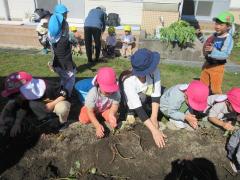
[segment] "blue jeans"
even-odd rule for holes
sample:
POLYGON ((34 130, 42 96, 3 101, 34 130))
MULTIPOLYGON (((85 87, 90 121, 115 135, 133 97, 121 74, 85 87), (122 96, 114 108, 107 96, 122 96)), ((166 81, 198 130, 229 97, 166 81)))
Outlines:
POLYGON ((54 71, 59 75, 60 79, 60 85, 68 91, 68 96, 70 97, 72 93, 73 88, 75 83, 75 77, 76 69, 73 69, 69 71, 61 69, 62 68, 56 67, 55 66, 54 71))

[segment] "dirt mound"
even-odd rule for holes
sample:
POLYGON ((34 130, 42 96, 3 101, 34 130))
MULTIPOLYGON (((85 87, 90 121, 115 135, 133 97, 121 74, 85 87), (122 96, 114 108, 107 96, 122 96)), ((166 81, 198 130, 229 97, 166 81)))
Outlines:
POLYGON ((59 133, 45 136, 40 138, 36 145, 29 149, 23 154, 21 159, 10 168, 3 172, 0 179, 22 179, 27 180, 75 177, 75 179, 148 179, 193 179, 193 177, 198 177, 198 179, 236 179, 240 178, 229 172, 230 168, 226 155, 225 146, 226 138, 222 136, 223 132, 217 129, 202 129, 192 132, 183 130, 179 131, 174 131, 166 130, 165 133, 168 137, 167 147, 163 149, 158 149, 153 142, 150 132, 141 124, 137 124, 133 130, 117 132, 113 135, 111 132, 108 137, 99 140, 95 136, 95 129, 90 125, 81 125, 78 123, 72 123, 70 127, 59 133))

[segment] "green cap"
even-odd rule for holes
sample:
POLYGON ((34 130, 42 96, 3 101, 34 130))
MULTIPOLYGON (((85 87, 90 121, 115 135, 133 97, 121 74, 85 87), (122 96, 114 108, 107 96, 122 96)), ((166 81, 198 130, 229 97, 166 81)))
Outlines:
POLYGON ((227 11, 220 13, 217 17, 213 18, 214 21, 218 20, 224 23, 227 23, 232 24, 234 22, 234 18, 233 14, 227 11))

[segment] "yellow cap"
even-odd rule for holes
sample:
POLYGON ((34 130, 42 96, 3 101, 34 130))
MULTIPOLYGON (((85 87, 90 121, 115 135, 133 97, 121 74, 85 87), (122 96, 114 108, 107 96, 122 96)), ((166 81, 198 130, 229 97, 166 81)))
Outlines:
POLYGON ((128 31, 131 32, 131 26, 127 25, 125 26, 124 27, 124 31, 128 31))
POLYGON ((69 30, 70 28, 70 31, 75 32, 77 31, 77 27, 75 26, 70 26, 69 30))

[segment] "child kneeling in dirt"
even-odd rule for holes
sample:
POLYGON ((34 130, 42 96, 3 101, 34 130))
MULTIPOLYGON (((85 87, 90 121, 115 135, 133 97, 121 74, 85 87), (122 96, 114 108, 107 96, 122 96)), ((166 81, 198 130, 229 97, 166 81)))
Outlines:
POLYGON ((231 136, 227 145, 227 149, 228 153, 227 157, 230 159, 230 164, 232 168, 235 173, 240 173, 240 129, 238 130, 231 136))
POLYGON ((218 126, 228 131, 233 131, 236 129, 235 128, 232 124, 232 120, 236 121, 237 120, 237 116, 240 112, 240 88, 233 88, 227 92, 226 95, 221 95, 221 101, 215 102, 211 108, 210 108, 208 116, 209 121, 218 126))
POLYGON ((158 66, 160 59, 160 54, 157 52, 153 52, 147 49, 140 49, 134 53, 131 57, 131 61, 132 69, 129 76, 125 78, 121 78, 124 72, 120 76, 120 81, 123 103, 126 102, 127 106, 125 107, 129 109, 128 115, 126 121, 132 124, 134 120, 134 116, 129 113, 136 113, 137 115, 144 124, 151 132, 154 140, 156 144, 159 148, 165 146, 165 142, 164 138, 166 137, 159 129, 158 119, 159 105, 161 93, 160 72, 158 66), (150 112, 151 114, 149 118, 150 112))
POLYGON ((20 93, 20 87, 27 83, 31 81, 32 77, 31 75, 23 71, 19 71, 11 74, 7 77, 5 81, 5 85, 4 89, 1 93, 2 97, 7 97, 9 100, 2 110, 0 118, 0 133, 3 137, 4 136, 10 135, 12 137, 16 136, 19 133, 21 133, 21 129, 23 121, 28 111, 28 103, 20 93))
POLYGON ((98 70, 97 74, 93 80, 94 87, 92 87, 88 93, 85 101, 85 105, 82 108, 80 113, 79 118, 80 123, 84 124, 93 123, 93 124, 96 129, 96 135, 99 139, 100 138, 104 137, 104 128, 100 123, 97 118, 97 115, 101 115, 105 120, 112 128, 116 128, 117 124, 117 113, 121 97, 119 91, 119 87, 116 80, 116 74, 114 70, 112 68, 108 67, 103 67, 98 70))
POLYGON ((105 41, 106 47, 104 48, 105 52, 106 50, 107 56, 112 57, 114 58, 115 56, 115 49, 117 42, 115 31, 115 28, 112 26, 111 25, 108 29, 108 36, 106 38, 106 43, 105 41))
POLYGON ((68 95, 68 91, 57 84, 53 83, 55 82, 47 81, 42 79, 38 79, 32 78, 32 80, 28 83, 22 86, 20 89, 21 94, 23 95, 25 99, 29 101, 29 106, 32 111, 37 117, 38 120, 40 124, 38 127, 43 127, 44 123, 44 127, 48 127, 50 128, 50 132, 52 130, 56 130, 60 127, 66 124, 70 110, 70 108, 71 104, 67 101, 68 95), (50 123, 53 127, 50 127, 50 123))
POLYGON ((195 80, 188 85, 186 84, 181 84, 174 86, 170 88, 164 92, 160 99, 160 109, 163 114, 167 117, 169 118, 169 122, 167 124, 168 128, 174 130, 185 128, 188 130, 197 129, 198 125, 198 120, 196 116, 199 112, 203 112, 207 107, 207 101, 209 93, 209 89, 206 85, 199 81, 195 80))

